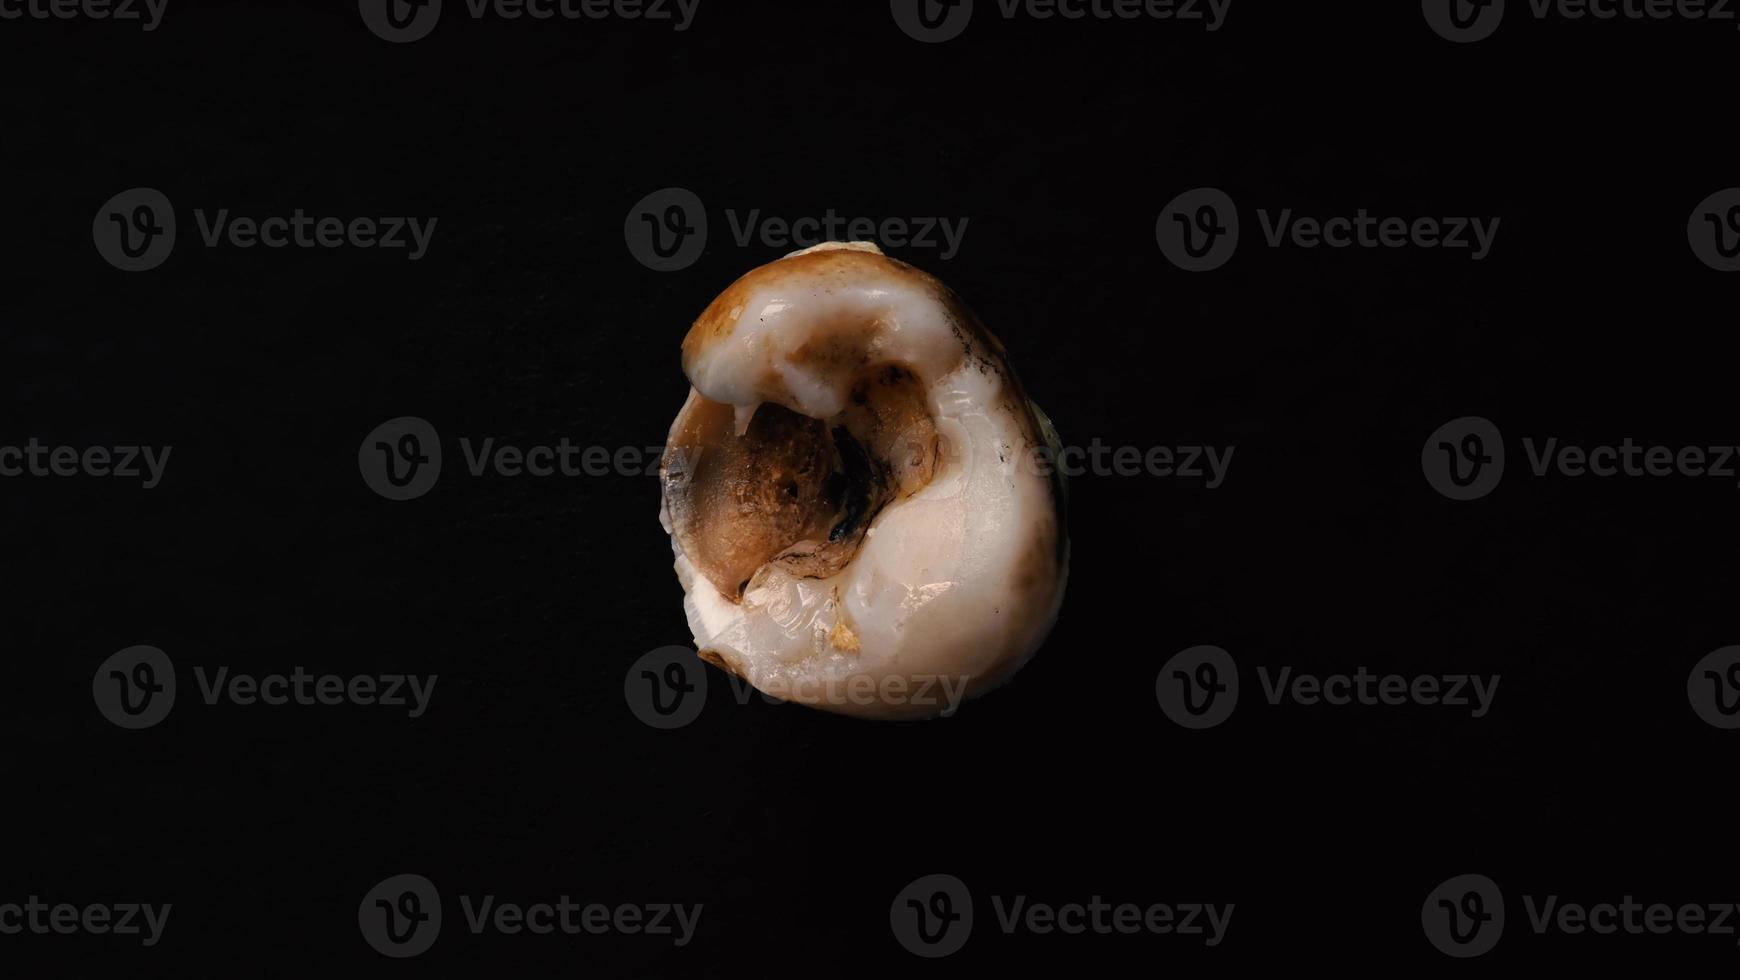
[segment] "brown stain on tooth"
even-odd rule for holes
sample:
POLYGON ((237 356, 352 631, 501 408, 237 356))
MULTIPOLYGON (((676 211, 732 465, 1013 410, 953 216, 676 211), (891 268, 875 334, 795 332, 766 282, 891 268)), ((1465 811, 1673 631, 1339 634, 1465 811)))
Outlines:
POLYGON ((865 341, 868 329, 853 329, 849 326, 827 328, 784 356, 787 362, 816 374, 833 375, 855 371, 865 359, 865 341))
POLYGON ((1054 591, 1062 569, 1063 554, 1059 539, 1060 525, 1049 514, 1031 533, 1011 569, 1012 590, 1024 608, 1043 608, 1054 591))
POLYGON ((849 653, 857 653, 860 649, 860 643, 856 634, 842 621, 835 624, 828 637, 830 645, 834 648, 849 653))
POLYGON ((680 547, 703 576, 725 597, 736 602, 768 559, 798 541, 823 533, 838 504, 832 464, 832 447, 824 424, 770 403, 760 406, 744 433, 736 436, 734 407, 696 397, 679 418, 666 459, 681 458, 683 478, 666 478, 665 488, 670 519, 680 547))
POLYGON ((738 603, 775 566, 797 578, 828 578, 848 566, 878 514, 892 500, 918 492, 935 477, 943 452, 920 377, 904 365, 881 364, 859 372, 846 411, 824 423, 769 402, 759 405, 742 434, 736 433, 736 408, 695 395, 679 417, 667 455, 665 490, 668 514, 679 546, 701 575, 727 600, 738 603))

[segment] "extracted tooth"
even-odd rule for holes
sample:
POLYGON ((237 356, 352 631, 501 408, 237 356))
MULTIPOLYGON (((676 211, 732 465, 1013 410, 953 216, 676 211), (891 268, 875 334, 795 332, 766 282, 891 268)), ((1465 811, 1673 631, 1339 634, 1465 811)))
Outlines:
POLYGON ((712 302, 683 341, 683 365, 693 387, 671 430, 661 471, 663 521, 671 536, 688 620, 701 656, 781 699, 863 717, 924 717, 957 707, 937 692, 973 697, 1007 680, 1043 643, 1061 604, 1069 561, 1061 479, 1045 462, 1058 448, 1049 422, 1028 400, 1000 344, 941 282, 862 243, 834 243, 798 252, 746 274, 712 302))

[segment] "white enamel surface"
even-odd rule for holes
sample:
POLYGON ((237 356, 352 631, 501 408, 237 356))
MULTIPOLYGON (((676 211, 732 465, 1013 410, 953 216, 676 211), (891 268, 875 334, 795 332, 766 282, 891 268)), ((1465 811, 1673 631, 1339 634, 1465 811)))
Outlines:
POLYGON ((829 418, 843 410, 856 373, 791 362, 786 355, 806 343, 825 344, 831 336, 858 334, 868 322, 877 328, 867 342, 854 338, 853 346, 862 348, 864 363, 896 362, 911 366, 924 378, 936 378, 958 358, 961 346, 950 313, 924 281, 869 274, 846 277, 817 277, 805 283, 789 277, 751 292, 737 312, 734 331, 728 342, 711 344, 690 367, 690 380, 705 397, 717 402, 751 407, 764 400, 778 400, 794 411, 816 418, 829 418), (772 398, 765 386, 766 372, 773 372, 790 392, 790 398, 772 398))

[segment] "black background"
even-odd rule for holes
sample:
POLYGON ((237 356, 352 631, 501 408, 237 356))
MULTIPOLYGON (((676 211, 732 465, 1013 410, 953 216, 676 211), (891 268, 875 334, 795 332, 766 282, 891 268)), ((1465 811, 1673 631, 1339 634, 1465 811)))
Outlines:
POLYGON ((475 22, 451 10, 427 40, 391 46, 364 29, 353 4, 172 2, 158 31, 89 22, 3 21, 5 445, 173 445, 165 483, 19 477, 0 481, 6 528, 6 840, 0 900, 174 902, 163 943, 145 951, 118 937, 0 936, 0 962, 14 975, 271 975, 330 968, 393 974, 596 969, 623 976, 769 975, 1317 963, 1361 971, 1733 959, 1734 937, 1533 936, 1517 895, 1580 901, 1735 901, 1731 735, 1700 723, 1684 699, 1690 664, 1732 639, 1734 480, 1534 478, 1519 441, 1732 445, 1732 281, 1695 261, 1684 232, 1693 205, 1733 184, 1733 25, 1508 19, 1492 40, 1458 47, 1431 33, 1415 5, 1235 4, 1220 32, 1172 22, 976 21, 962 39, 929 47, 901 34, 883 3, 766 7, 705 1, 689 32, 639 22, 475 22), (848 216, 971 218, 960 255, 889 249, 952 284, 1002 339, 1068 444, 1237 446, 1227 482, 1085 476, 1071 484, 1072 580, 1056 632, 1012 685, 936 723, 880 725, 733 697, 720 681, 699 721, 671 733, 642 726, 624 704, 623 673, 646 650, 688 641, 653 477, 469 478, 456 440, 657 447, 686 392, 676 348, 693 317, 732 279, 783 250, 733 242, 725 210, 795 218, 831 209, 848 216), (680 950, 652 937, 472 936, 460 928, 457 893, 519 901, 704 902, 697 940, 680 950), (1048 901, 1236 902, 1227 941, 1208 951, 1187 937, 1003 936, 988 896, 1048 901), (1494 709, 1267 706, 1255 668, 1502 674, 1494 709), (439 674, 427 716, 381 708, 204 706, 191 669, 439 674), (1252 210, 1503 218, 1494 251, 1265 249, 1252 210), (430 253, 202 248, 192 209, 251 215, 438 215, 430 253), (1201 642, 1226 647, 1245 669, 1246 700, 1221 728, 1187 733, 1157 710, 1154 678, 1166 657, 1201 642), (1449 961, 1423 939, 1419 903, 1446 877, 1490 874, 1513 901, 1506 938, 1482 961, 1449 961), (1193 276, 1169 266, 1154 243, 1155 216, 1176 193, 1222 187, 1245 208, 1245 244, 1226 268, 1193 276), (889 902, 915 877, 958 874, 979 899, 979 925, 963 953, 934 963, 908 956, 888 931, 889 902), (384 876, 424 873, 448 896, 448 927, 422 958, 384 960, 357 934, 356 904, 384 876), (91 671, 111 652, 145 642, 176 660, 182 693, 168 721, 140 733, 115 729, 91 705, 91 671), (1463 414, 1492 418, 1510 442, 1511 470, 1490 498, 1459 504, 1434 493, 1419 470, 1425 436, 1463 414), (437 489, 413 503, 383 501, 358 478, 357 445, 378 423, 406 414, 441 431, 449 466, 437 489), (112 194, 141 185, 164 191, 182 222, 176 253, 156 271, 122 274, 91 247, 91 216, 112 194), (697 192, 714 226, 706 255, 681 273, 650 272, 624 247, 623 219, 637 200, 668 185, 697 192))

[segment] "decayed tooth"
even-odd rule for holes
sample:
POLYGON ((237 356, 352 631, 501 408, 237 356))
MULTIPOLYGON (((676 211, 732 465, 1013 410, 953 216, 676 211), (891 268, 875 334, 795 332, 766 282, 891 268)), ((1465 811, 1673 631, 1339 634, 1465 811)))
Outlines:
POLYGON ((778 698, 866 718, 924 717, 958 706, 938 692, 973 697, 1007 680, 1038 649, 1056 618, 1067 575, 1068 548, 1060 476, 1031 462, 1056 439, 1049 422, 1029 403, 1001 345, 941 282, 862 243, 836 243, 798 252, 746 274, 711 303, 683 341, 683 367, 694 387, 671 429, 663 467, 661 516, 671 536, 687 617, 701 655, 778 698))

